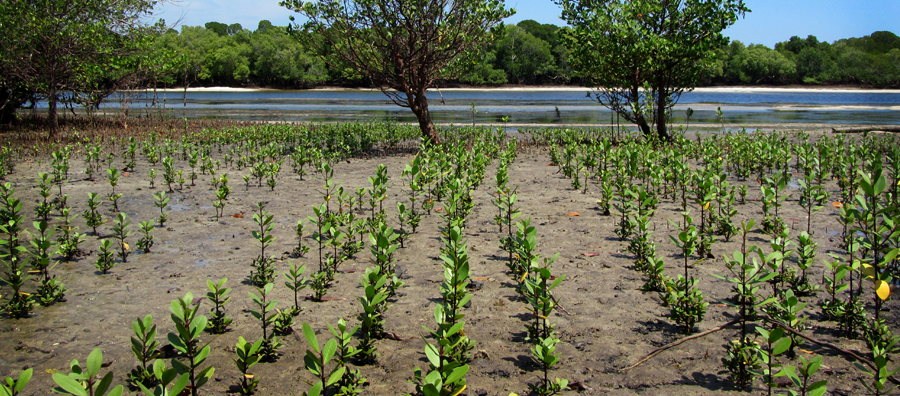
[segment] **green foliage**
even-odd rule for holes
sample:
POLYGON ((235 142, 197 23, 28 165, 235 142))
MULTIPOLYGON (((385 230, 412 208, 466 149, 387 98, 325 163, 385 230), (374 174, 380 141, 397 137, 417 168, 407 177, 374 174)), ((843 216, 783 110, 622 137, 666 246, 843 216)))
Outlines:
POLYGON ((726 357, 722 358, 722 362, 729 372, 729 379, 735 384, 738 389, 744 389, 751 384, 761 367, 760 354, 760 349, 758 344, 754 342, 750 336, 746 336, 738 340, 734 340, 726 345, 726 357))
POLYGON ((103 224, 102 214, 97 210, 102 202, 97 200, 98 195, 94 193, 89 193, 89 198, 87 204, 88 208, 82 214, 82 218, 84 218, 87 226, 91 227, 94 235, 98 235, 97 231, 97 227, 103 224))
POLYGON ((127 231, 127 227, 131 224, 131 221, 126 219, 125 213, 120 212, 115 220, 114 220, 112 229, 114 236, 119 242, 118 244, 120 248, 119 256, 123 262, 127 262, 127 258, 130 249, 128 244, 125 241, 127 237, 131 235, 131 231, 127 231))
POLYGON ((265 203, 259 202, 256 206, 253 216, 253 220, 256 224, 258 228, 250 232, 260 248, 260 254, 252 261, 251 265, 252 269, 249 278, 250 282, 257 286, 262 286, 274 282, 275 276, 275 258, 266 256, 265 251, 267 247, 271 245, 275 238, 271 231, 274 229, 273 218, 265 208, 265 203))
POLYGON ((348 327, 344 319, 339 319, 337 326, 327 325, 337 344, 337 348, 334 359, 338 366, 344 368, 342 377, 336 385, 339 388, 337 394, 350 396, 358 394, 362 392, 362 386, 366 382, 366 378, 362 378, 359 370, 354 371, 347 368, 347 364, 352 358, 361 353, 362 351, 350 345, 352 337, 360 328, 360 326, 348 327))
POLYGON ((0 396, 19 396, 26 385, 27 385, 31 378, 34 370, 30 368, 26 370, 23 370, 17 378, 5 377, 4 381, 0 383, 0 396))
POLYGON ((149 314, 142 319, 139 318, 132 322, 133 335, 131 338, 131 348, 132 352, 139 363, 128 375, 129 380, 133 383, 145 385, 150 385, 154 378, 150 362, 158 356, 157 348, 160 344, 156 339, 157 327, 152 320, 152 316, 149 314))
POLYGON ((558 0, 563 9, 562 16, 572 28, 567 38, 571 54, 571 62, 592 86, 599 87, 594 95, 599 102, 638 126, 644 135, 664 140, 672 139, 666 128, 667 115, 682 92, 699 84, 703 67, 714 59, 714 50, 728 42, 722 31, 750 10, 739 0, 730 0, 714 2, 668 2, 656 0, 627 1, 611 0, 587 4, 574 0, 558 0), (643 62, 634 62, 634 59, 647 59, 643 62), (656 133, 650 131, 655 125, 656 133))
POLYGON ((170 198, 167 196, 165 191, 160 191, 153 195, 154 199, 154 205, 158 208, 160 212, 159 217, 159 221, 160 227, 164 227, 164 224, 167 219, 167 215, 164 210, 167 206, 170 198))
POLYGON ((247 343, 243 337, 239 337, 238 341, 235 347, 236 360, 234 359, 235 364, 241 374, 240 391, 242 395, 253 395, 259 383, 259 379, 249 373, 249 369, 259 362, 260 358, 259 352, 263 339, 258 340, 253 343, 247 343))
POLYGON ((303 323, 302 327, 304 336, 309 346, 304 357, 305 366, 319 381, 310 391, 310 396, 319 392, 324 392, 327 394, 329 389, 343 378, 346 367, 340 364, 335 364, 330 370, 327 368, 334 357, 338 347, 338 343, 336 339, 329 339, 325 344, 321 346, 314 332, 308 323, 303 323))
POLYGON ((50 271, 56 264, 51 265, 52 243, 53 234, 57 229, 50 228, 46 221, 37 221, 32 223, 38 235, 32 235, 32 239, 30 243, 33 249, 30 251, 32 268, 39 273, 41 277, 40 281, 41 283, 34 295, 35 299, 43 306, 48 306, 58 302, 66 301, 65 296, 66 290, 63 283, 54 276, 50 276, 50 271))
POLYGON ((428 109, 426 90, 432 87, 437 78, 454 78, 474 58, 479 47, 492 40, 492 32, 504 18, 514 13, 497 0, 466 0, 443 3, 424 2, 400 3, 379 0, 374 2, 356 1, 347 2, 335 0, 315 2, 305 2, 298 0, 282 0, 281 5, 304 16, 307 21, 302 25, 293 23, 290 30, 305 44, 331 56, 323 59, 334 66, 348 67, 377 86, 385 86, 393 90, 382 90, 396 104, 411 109, 418 119, 424 139, 435 142, 439 139, 428 109))
MULTIPOLYGON (((154 362, 154 375, 164 384, 169 383, 161 378, 162 377, 171 381, 177 373, 187 376, 191 396, 197 396, 200 388, 211 379, 215 369, 211 365, 200 371, 200 366, 204 363, 211 350, 208 344, 201 346, 201 341, 199 337, 207 327, 208 319, 205 315, 197 315, 199 304, 191 308, 194 296, 190 293, 186 293, 184 297, 173 300, 170 307, 171 317, 176 331, 167 335, 167 339, 176 350, 181 353, 186 361, 184 363, 176 359, 172 360, 174 371, 170 372, 165 371, 163 367, 156 367, 161 361, 154 362)), ((186 381, 182 377, 175 383, 176 387, 186 381)))
POLYGON ((96 268, 104 274, 107 274, 109 270, 113 268, 116 264, 113 258, 115 252, 110 249, 112 245, 110 241, 106 239, 101 240, 98 250, 98 257, 95 263, 96 268))
POLYGON ((299 304, 298 295, 299 291, 305 288, 309 285, 309 279, 303 276, 307 266, 303 265, 298 267, 295 264, 291 263, 289 267, 289 271, 283 274, 287 280, 284 284, 289 290, 293 291, 294 299, 294 306, 289 311, 291 315, 296 316, 301 310, 299 304))
POLYGON ((360 324, 360 340, 358 349, 363 362, 368 363, 374 362, 377 358, 375 341, 383 337, 384 333, 384 319, 383 315, 387 309, 387 291, 386 286, 387 278, 378 267, 367 268, 360 282, 365 295, 358 297, 362 310, 358 317, 360 324))
POLYGON ((48 100, 48 116, 51 136, 55 135, 58 129, 57 102, 62 91, 71 92, 75 100, 91 109, 119 87, 127 85, 139 70, 145 71, 153 66, 138 61, 147 45, 149 29, 146 17, 150 15, 155 2, 150 0, 132 0, 111 2, 103 0, 74 0, 56 1, 38 6, 26 0, 11 0, 0 3, 0 26, 10 31, 0 48, 0 87, 17 87, 26 96, 40 95, 48 100))
POLYGON ((263 343, 259 353, 264 361, 272 361, 276 360, 278 356, 277 351, 281 346, 274 332, 270 333, 267 330, 274 325, 277 315, 270 315, 278 302, 277 300, 268 301, 268 297, 274 287, 274 283, 267 283, 265 286, 255 288, 258 294, 249 293, 252 301, 256 306, 257 309, 250 309, 251 315, 260 321, 260 325, 263 333, 263 343))
POLYGON ((897 386, 890 383, 889 378, 898 372, 900 368, 896 368, 892 370, 888 369, 888 353, 883 349, 875 347, 872 352, 875 366, 874 370, 859 363, 854 363, 856 367, 865 373, 868 379, 860 378, 859 380, 871 394, 877 396, 885 394, 889 394, 896 390, 897 386))
POLYGON ((150 221, 143 221, 139 223, 141 233, 141 237, 137 243, 138 249, 142 250, 145 253, 149 253, 151 248, 154 244, 153 237, 151 233, 155 228, 150 221))
POLYGON ((54 381, 58 386, 54 391, 66 394, 80 396, 121 396, 124 390, 123 386, 119 385, 109 390, 113 377, 112 372, 107 372, 100 380, 99 373, 103 363, 102 352, 99 347, 92 351, 88 356, 83 368, 77 359, 73 360, 70 364, 71 373, 67 375, 60 373, 54 373, 52 377, 54 381))
POLYGON ((791 345, 791 338, 784 338, 784 330, 778 326, 770 331, 760 327, 756 327, 756 331, 762 336, 764 344, 758 349, 761 370, 752 374, 762 377, 762 378, 768 390, 768 394, 771 394, 772 388, 777 386, 774 378, 785 375, 790 371, 776 362, 776 357, 787 351, 791 345))
POLYGON ((210 331, 216 334, 221 334, 225 333, 232 320, 226 316, 224 306, 231 298, 229 295, 232 289, 223 287, 228 279, 223 277, 217 283, 207 279, 207 284, 209 291, 206 295, 207 299, 214 304, 210 311, 209 325, 210 331))

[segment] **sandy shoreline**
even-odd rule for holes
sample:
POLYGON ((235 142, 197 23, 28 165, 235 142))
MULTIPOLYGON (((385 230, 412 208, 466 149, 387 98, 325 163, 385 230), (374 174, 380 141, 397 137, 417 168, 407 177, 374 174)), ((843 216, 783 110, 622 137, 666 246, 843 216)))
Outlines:
MULTIPOLYGON (((900 89, 872 89, 850 88, 808 88, 788 87, 784 88, 766 87, 703 87, 694 89, 694 92, 721 93, 871 93, 900 94, 900 89)), ((316 88, 308 90, 286 90, 263 88, 208 87, 187 88, 187 92, 275 92, 306 91, 380 91, 375 88, 316 88)), ((448 92, 453 91, 470 91, 475 92, 479 91, 516 92, 540 92, 544 91, 567 92, 584 92, 592 88, 586 87, 509 87, 487 88, 441 88, 440 91, 448 92)), ((157 92, 170 92, 175 93, 184 92, 183 88, 156 89, 157 92)), ((439 89, 430 89, 429 91, 437 92, 439 89)), ((144 92, 153 90, 140 90, 144 92)))

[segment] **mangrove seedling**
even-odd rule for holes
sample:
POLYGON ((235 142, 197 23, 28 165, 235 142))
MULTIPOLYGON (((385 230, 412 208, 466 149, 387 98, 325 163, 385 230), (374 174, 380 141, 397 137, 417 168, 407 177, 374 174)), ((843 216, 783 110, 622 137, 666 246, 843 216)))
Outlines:
POLYGON ((103 363, 102 352, 99 348, 95 348, 88 356, 84 366, 82 367, 78 360, 73 360, 70 364, 71 373, 67 375, 60 373, 54 373, 52 377, 54 381, 58 386, 54 391, 65 394, 81 396, 118 396, 122 395, 124 388, 121 384, 110 390, 111 383, 113 378, 113 372, 107 372, 100 380, 99 373, 103 363))
POLYGON ((273 325, 277 315, 271 315, 278 301, 276 300, 269 301, 268 297, 274 285, 273 283, 268 283, 261 287, 256 287, 258 295, 249 292, 251 299, 258 309, 250 309, 250 314, 260 321, 261 328, 263 332, 263 342, 260 351, 261 360, 266 361, 272 361, 276 360, 278 356, 277 352, 280 347, 277 337, 272 333, 268 332, 269 328, 273 325))
POLYGON ((293 254, 301 258, 305 256, 305 254, 309 252, 309 246, 303 245, 303 239, 305 236, 305 227, 304 220, 302 219, 297 221, 295 229, 298 243, 297 247, 294 247, 293 254))
POLYGON ((293 333, 293 327, 292 329, 294 315, 292 314, 291 309, 283 311, 277 308, 275 308, 276 313, 273 317, 273 334, 283 336, 293 333))
POLYGON ((159 217, 159 221, 160 227, 164 227, 164 224, 167 219, 167 215, 164 211, 168 204, 170 198, 167 196, 165 191, 160 191, 153 195, 154 199, 154 205, 158 208, 160 212, 159 217))
POLYGON ((310 288, 313 289, 313 300, 318 302, 322 302, 324 297, 328 290, 331 284, 331 279, 330 281, 329 274, 325 271, 318 271, 312 275, 309 284, 310 288))
POLYGON ((340 381, 346 368, 337 364, 330 370, 326 368, 334 357, 337 350, 337 341, 334 339, 330 339, 321 347, 314 332, 308 323, 303 322, 302 327, 304 336, 310 348, 306 352, 304 359, 305 365, 308 370, 320 381, 312 387, 311 394, 317 388, 322 392, 328 393, 328 389, 340 381))
POLYGON ((212 333, 219 334, 226 332, 232 320, 226 316, 224 305, 232 298, 229 295, 232 289, 224 287, 228 279, 223 277, 217 283, 207 279, 207 284, 209 291, 206 295, 207 299, 215 305, 210 310, 209 328, 212 333))
POLYGON ((92 228, 93 235, 98 236, 97 228, 103 224, 102 215, 98 210, 101 202, 97 200, 98 195, 94 193, 89 193, 89 198, 87 204, 88 208, 82 213, 82 216, 85 220, 87 226, 92 228))
POLYGON ((31 267, 41 275, 40 285, 34 295, 37 301, 43 306, 48 306, 57 302, 61 302, 65 301, 65 289, 64 284, 55 277, 50 275, 51 264, 52 238, 56 230, 55 228, 50 228, 46 221, 37 221, 32 224, 38 232, 36 236, 33 236, 31 242, 32 248, 30 252, 31 258, 31 267))
POLYGON ((0 396, 19 396, 24 388, 30 380, 33 374, 33 369, 29 367, 29 369, 22 371, 15 381, 12 377, 5 377, 4 381, 0 382, 0 396))
POLYGON ((148 386, 155 380, 150 363, 158 356, 157 348, 160 343, 156 340, 157 326, 153 323, 152 316, 148 314, 142 319, 139 318, 132 322, 133 335, 131 338, 131 348, 134 355, 139 363, 128 375, 129 380, 133 383, 148 386))
POLYGON ((98 257, 95 263, 96 268, 104 274, 107 274, 109 270, 113 268, 116 264, 112 256, 116 253, 112 250, 110 250, 111 246, 111 242, 105 239, 101 240, 98 251, 98 257))
POLYGON ((151 248, 154 244, 153 237, 151 233, 155 228, 150 221, 144 221, 139 223, 141 233, 141 237, 138 241, 137 245, 139 249, 145 253, 149 253, 151 248))
POLYGON ((138 382, 137 385, 146 396, 166 396, 185 395, 189 394, 190 390, 186 391, 185 389, 189 389, 189 373, 185 372, 180 372, 175 368, 166 369, 165 362, 161 359, 157 359, 153 365, 153 382, 156 382, 156 386, 152 390, 142 383, 138 382))
POLYGON ((338 381, 337 386, 339 389, 338 394, 345 395, 354 395, 362 392, 361 386, 365 383, 366 379, 362 377, 359 370, 353 371, 347 368, 347 362, 361 352, 350 344, 352 340, 352 335, 361 327, 358 325, 348 329, 345 319, 341 318, 338 322, 337 326, 333 327, 330 323, 326 325, 336 341, 337 347, 334 359, 337 365, 344 368, 342 378, 338 381))
POLYGON ((252 268, 249 278, 250 282, 257 286, 263 286, 274 281, 275 275, 274 257, 266 257, 266 248, 271 245, 275 238, 271 233, 274 227, 273 218, 265 208, 265 202, 259 202, 256 206, 255 212, 253 216, 253 220, 259 229, 251 232, 260 249, 260 254, 251 263, 252 268))
POLYGON ((360 360, 365 363, 373 363, 377 358, 375 341, 383 337, 384 333, 384 320, 383 315, 387 308, 387 294, 385 288, 387 279, 378 267, 371 267, 366 269, 365 273, 359 283, 364 289, 364 295, 358 297, 362 310, 358 317, 361 325, 359 346, 360 360))
POLYGON ((127 227, 131 224, 131 220, 126 220, 126 214, 119 212, 113 223, 113 230, 114 238, 118 239, 120 250, 119 256, 123 262, 127 262, 127 257, 129 253, 129 246, 125 241, 128 236, 130 236, 131 232, 127 231, 127 227))
MULTIPOLYGON (((172 346, 186 359, 184 363, 176 359, 172 359, 172 364, 177 373, 188 373, 190 396, 197 396, 200 388, 211 379, 215 369, 212 365, 201 370, 200 367, 209 355, 211 347, 207 344, 202 346, 199 337, 207 327, 208 319, 204 314, 197 315, 200 305, 194 305, 192 309, 193 295, 189 292, 182 298, 171 301, 171 318, 175 325, 176 332, 168 333, 167 337, 172 346)), ((157 371, 155 363, 153 371, 157 371)))
POLYGON ((243 337, 239 337, 238 341, 235 348, 236 359, 234 359, 235 364, 239 372, 241 373, 239 390, 241 395, 253 395, 259 383, 259 378, 249 373, 250 368, 260 361, 260 357, 259 352, 263 339, 258 340, 252 344, 247 342, 243 337))
POLYGON ((122 198, 123 194, 114 192, 118 183, 120 176, 117 168, 113 167, 106 170, 109 175, 109 183, 112 189, 112 192, 108 194, 107 199, 113 202, 114 206, 114 211, 117 212, 119 211, 118 204, 118 200, 122 198))
POLYGON ((821 366, 822 360, 822 356, 815 356, 807 361, 803 356, 799 356, 801 363, 795 370, 786 370, 793 367, 788 365, 785 371, 788 378, 793 382, 795 386, 799 388, 799 392, 792 392, 792 394, 799 394, 799 396, 823 396, 827 391, 827 380, 812 382, 809 379, 818 371, 821 366))
POLYGON ((469 366, 461 363, 447 353, 460 346, 459 344, 466 341, 467 337, 460 335, 464 322, 460 321, 452 327, 443 326, 447 319, 442 304, 435 307, 434 317, 439 327, 436 331, 428 329, 435 339, 435 344, 422 337, 425 342, 425 354, 429 365, 428 370, 425 374, 419 367, 414 368, 413 379, 408 381, 416 385, 417 394, 432 395, 452 395, 462 393, 466 388, 466 381, 465 376, 469 370, 469 366))
POLYGON ((298 315, 300 311, 298 295, 299 291, 307 287, 310 280, 303 276, 307 266, 303 265, 299 266, 299 267, 292 263, 290 263, 288 272, 283 274, 287 280, 284 284, 289 290, 293 291, 294 301, 294 306, 287 311, 293 316, 298 315))
POLYGON ((51 190, 49 175, 46 173, 39 173, 37 180, 39 184, 41 200, 35 207, 35 213, 37 217, 45 221, 49 221, 49 217, 52 211, 52 205, 49 199, 51 195, 50 188, 51 190))
MULTIPOLYGON (((887 366, 889 359, 888 354, 884 349, 876 347, 872 350, 875 368, 873 370, 866 366, 858 363, 853 364, 867 375, 869 383, 865 378, 858 379, 870 393, 872 395, 878 396, 892 393, 898 387, 890 382, 890 378, 900 370, 900 366, 890 371, 887 366)), ((896 339, 893 344, 896 344, 896 339)), ((892 348, 894 345, 890 345, 892 348)))
POLYGON ((784 337, 784 331, 781 327, 776 327, 770 331, 758 326, 757 325, 756 330, 762 337, 764 344, 758 351, 762 369, 758 372, 753 374, 761 376, 767 389, 767 395, 771 396, 773 388, 778 386, 775 381, 775 377, 786 375, 789 371, 793 371, 793 367, 786 367, 777 363, 775 358, 788 350, 791 344, 791 339, 784 337))

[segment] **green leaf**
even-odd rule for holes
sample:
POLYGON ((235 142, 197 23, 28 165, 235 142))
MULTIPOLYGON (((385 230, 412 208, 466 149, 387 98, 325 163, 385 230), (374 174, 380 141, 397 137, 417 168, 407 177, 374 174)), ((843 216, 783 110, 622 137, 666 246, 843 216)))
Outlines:
POLYGON ((791 344, 791 338, 780 338, 773 348, 772 354, 776 356, 781 354, 788 350, 791 344))
POLYGON ((326 386, 330 386, 338 382, 342 377, 347 367, 343 366, 339 366, 334 372, 332 372, 327 381, 327 382, 326 386))
POLYGON ((308 393, 304 393, 305 396, 320 396, 322 391, 323 385, 320 381, 311 387, 308 393))
MULTIPOLYGON (((109 393, 107 396, 120 396, 124 393, 124 389, 123 385, 119 385, 113 389, 109 393)), ((103 394, 98 392, 94 395, 99 396, 103 394)))
POLYGON ((333 339, 329 339, 326 343, 323 349, 322 354, 322 364, 324 365, 328 363, 334 355, 336 351, 337 347, 337 342, 333 339))
POLYGON ((440 356, 435 346, 426 341, 425 346, 425 354, 431 365, 435 367, 440 367, 440 356))
POLYGON ((455 383, 466 375, 469 369, 469 365, 464 365, 456 368, 449 374, 444 382, 447 386, 448 385, 455 383))
POLYGON ((207 345, 199 351, 194 360, 195 364, 198 365, 202 363, 208 356, 210 352, 211 348, 207 345))
POLYGON ((113 377, 112 372, 107 372, 106 374, 99 383, 97 383, 94 393, 96 395, 104 395, 111 384, 113 377))
POLYGON ((308 323, 304 322, 302 328, 304 335, 308 343, 313 350, 316 354, 320 353, 320 349, 318 341, 314 332, 311 328, 308 323))
POLYGON ((86 362, 86 373, 91 377, 96 376, 99 372, 102 365, 102 352, 100 348, 95 348, 88 356, 86 362))
POLYGON ((177 381, 173 385, 170 391, 170 395, 179 395, 186 388, 189 383, 190 377, 188 373, 185 373, 178 377, 177 381))
POLYGON ((16 382, 15 391, 17 393, 21 392, 22 390, 27 384, 30 380, 33 374, 33 368, 28 369, 23 371, 19 376, 16 382))
POLYGON ((211 379, 214 373, 215 368, 211 366, 205 369, 199 373, 196 377, 196 385, 198 388, 205 384, 210 379, 211 379))
POLYGON ((60 373, 54 373, 52 377, 54 381, 58 385, 64 390, 73 395, 82 396, 87 396, 87 392, 84 388, 81 383, 71 378, 64 374, 60 373))

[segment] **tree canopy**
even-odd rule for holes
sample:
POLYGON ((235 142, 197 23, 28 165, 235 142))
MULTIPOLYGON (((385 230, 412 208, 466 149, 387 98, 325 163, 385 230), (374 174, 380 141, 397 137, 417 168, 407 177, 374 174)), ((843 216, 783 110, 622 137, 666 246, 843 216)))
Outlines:
POLYGON ((40 96, 48 101, 48 118, 51 134, 55 134, 57 127, 57 102, 62 92, 70 95, 87 94, 87 101, 97 101, 96 96, 113 91, 122 80, 132 80, 129 71, 144 60, 136 58, 148 42, 146 34, 149 30, 143 19, 151 10, 156 0, 4 0, 0 5, 0 28, 4 33, 0 38, 0 92, 15 104, 40 96))
POLYGON ((494 28, 501 25, 501 20, 515 13, 498 0, 323 0, 316 2, 304 2, 300 0, 285 0, 281 4, 308 17, 307 23, 291 25, 299 39, 322 52, 329 50, 329 56, 323 59, 333 66, 347 66, 379 88, 397 105, 408 108, 416 115, 424 137, 433 142, 439 141, 429 110, 426 92, 440 78, 451 78, 459 74, 468 64, 473 54, 492 40, 494 28))
POLYGON ((714 50, 727 44, 729 40, 720 33, 736 21, 738 17, 749 11, 741 0, 558 0, 563 9, 562 17, 573 27, 568 39, 572 62, 589 83, 597 87, 595 92, 597 100, 639 127, 645 135, 652 136, 651 128, 655 126, 657 137, 666 141, 670 137, 666 125, 667 114, 683 92, 699 84, 704 71, 714 58, 714 50))

